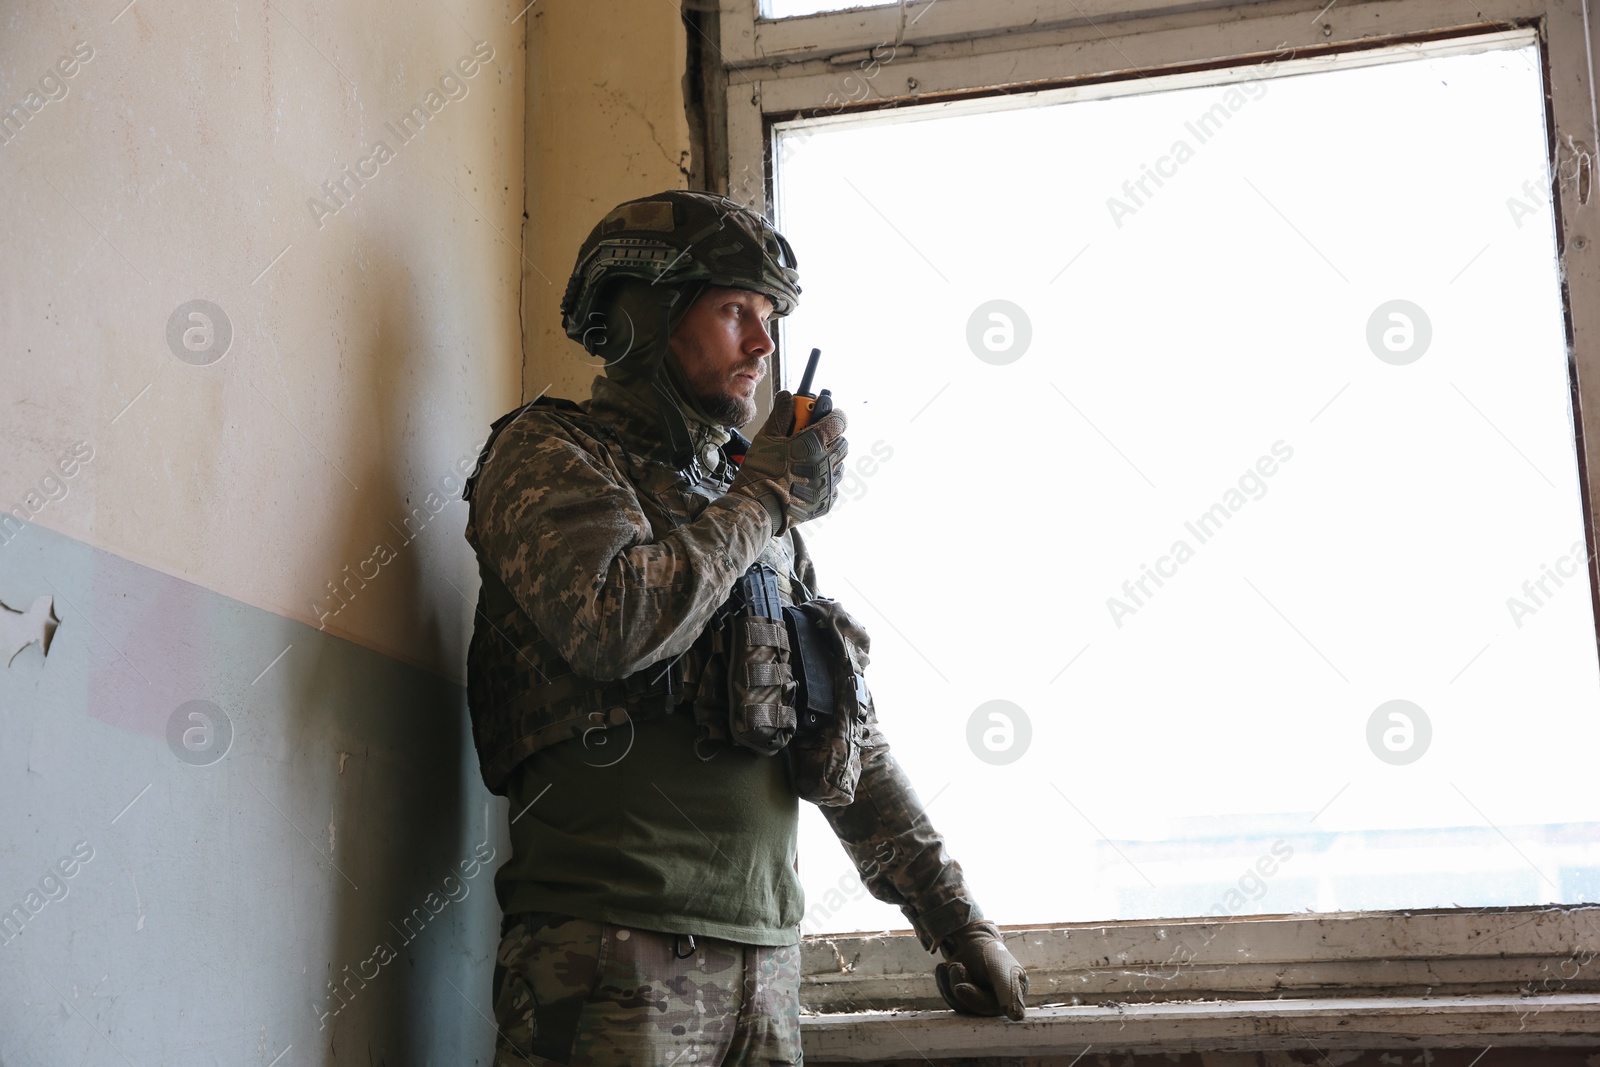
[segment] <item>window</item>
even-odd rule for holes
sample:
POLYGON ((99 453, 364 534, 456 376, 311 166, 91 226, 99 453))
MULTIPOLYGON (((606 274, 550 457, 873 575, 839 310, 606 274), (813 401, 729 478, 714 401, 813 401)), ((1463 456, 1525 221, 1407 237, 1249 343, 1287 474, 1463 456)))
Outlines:
MULTIPOLYGON (((1451 42, 1350 70, 1298 69, 1286 55, 1186 88, 1146 79, 1085 94, 1066 91, 777 125, 775 183, 778 223, 801 252, 808 298, 784 326, 787 348, 823 347, 827 381, 849 413, 856 456, 841 508, 809 530, 825 581, 875 632, 874 685, 896 748, 987 908, 1013 923, 1534 903, 1600 899, 1600 805, 1580 780, 1550 780, 1549 738, 1600 742, 1600 685, 1568 383, 1537 45, 1525 32, 1451 42)), ((802 852, 814 929, 871 929, 887 909, 867 896, 830 908, 827 895, 855 878, 814 811, 802 852)))
POLYGON ((873 6, 885 6, 881 4, 874 4, 867 0, 763 0, 762 16, 774 19, 804 16, 826 12, 873 6))
MULTIPOLYGON (((1536 8, 1507 4, 1498 31, 1450 34, 1450 5, 1382 4, 1397 40, 1360 39, 1353 7, 1320 25, 1278 16, 1231 20, 1227 50, 1163 15, 1142 25, 1037 16, 1044 3, 994 5, 989 28, 973 4, 912 7, 922 39, 893 10, 808 19, 807 38, 725 14, 732 173, 762 168, 776 217, 799 251, 807 301, 785 324, 785 350, 824 348, 821 378, 849 411, 856 469, 839 512, 811 531, 826 589, 854 606, 875 634, 873 680, 896 750, 988 909, 1006 923, 1587 900, 1598 895, 1595 804, 1549 773, 1552 747, 1593 743, 1598 664, 1549 156, 1569 197, 1587 182, 1586 141, 1562 139, 1562 113, 1587 135, 1587 100, 1556 98, 1548 130, 1543 65, 1581 62, 1584 53, 1543 43, 1536 8), (885 534, 907 542, 897 567, 882 565, 885 534), (986 762, 975 750, 1020 746, 1015 763, 986 762), (938 39, 954 25, 973 31, 959 48, 938 39), (1035 31, 999 24, 1028 7, 1035 31)), ((865 896, 819 817, 804 828, 809 932, 903 926, 896 913, 865 896)))

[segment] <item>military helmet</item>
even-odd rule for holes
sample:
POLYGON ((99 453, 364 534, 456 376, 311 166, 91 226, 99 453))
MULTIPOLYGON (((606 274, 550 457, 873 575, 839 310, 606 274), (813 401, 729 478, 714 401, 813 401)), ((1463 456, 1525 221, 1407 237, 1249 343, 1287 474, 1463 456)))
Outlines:
POLYGON ((597 224, 581 247, 561 303, 564 331, 574 340, 584 343, 585 334, 604 320, 605 300, 610 284, 628 276, 694 293, 709 284, 764 293, 774 304, 773 317, 790 314, 800 299, 796 256, 786 239, 764 218, 725 196, 686 190, 670 190, 617 205, 597 224), (689 283, 700 283, 692 290, 683 288, 689 283))

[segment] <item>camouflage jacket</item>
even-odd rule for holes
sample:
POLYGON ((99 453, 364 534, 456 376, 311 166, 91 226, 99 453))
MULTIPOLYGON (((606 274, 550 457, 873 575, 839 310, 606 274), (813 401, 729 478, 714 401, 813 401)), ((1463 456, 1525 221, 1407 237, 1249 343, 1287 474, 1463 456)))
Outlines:
MULTIPOLYGON (((469 704, 475 742, 486 787, 502 795, 517 764, 540 748, 672 709, 696 697, 703 670, 710 691, 719 685, 718 674, 692 653, 736 581, 763 552, 788 564, 789 577, 815 593, 815 570, 799 536, 774 537, 763 506, 741 495, 724 493, 731 475, 682 470, 667 446, 660 411, 651 398, 600 376, 587 404, 545 400, 526 405, 497 422, 471 486, 466 538, 476 552, 482 581, 475 630, 468 656, 469 704)), ((862 772, 852 804, 822 810, 874 897, 902 907, 925 948, 983 916, 875 723, 862 750, 862 772)))

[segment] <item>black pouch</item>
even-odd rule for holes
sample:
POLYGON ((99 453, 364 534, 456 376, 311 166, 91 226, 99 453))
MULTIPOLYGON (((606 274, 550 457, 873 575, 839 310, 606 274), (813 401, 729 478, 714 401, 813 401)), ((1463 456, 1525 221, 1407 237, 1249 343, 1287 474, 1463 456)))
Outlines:
POLYGON ((794 703, 796 711, 796 728, 798 733, 813 733, 826 728, 826 718, 836 714, 837 704, 834 688, 834 661, 838 655, 824 625, 801 607, 785 606, 784 615, 790 649, 791 672, 796 683, 794 703))
POLYGON ((835 807, 853 804, 861 770, 861 747, 876 716, 864 676, 871 641, 864 627, 835 600, 818 598, 785 610, 794 647, 792 658, 804 697, 796 700, 799 727, 788 747, 792 776, 798 796, 820 806, 835 807))

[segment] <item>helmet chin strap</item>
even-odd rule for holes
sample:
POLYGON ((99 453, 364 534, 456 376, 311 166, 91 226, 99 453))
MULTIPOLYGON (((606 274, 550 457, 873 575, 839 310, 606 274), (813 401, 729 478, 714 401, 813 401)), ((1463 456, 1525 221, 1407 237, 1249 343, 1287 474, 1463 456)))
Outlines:
POLYGON ((608 359, 605 374, 657 409, 657 420, 674 464, 695 482, 705 473, 719 471, 725 458, 721 447, 732 439, 731 428, 704 408, 671 347, 671 335, 709 285, 699 281, 656 287, 632 280, 610 295, 605 329, 594 353, 608 359), (621 346, 621 355, 612 351, 621 346))
POLYGON ((666 349, 657 371, 657 378, 667 384, 683 412, 691 422, 715 425, 720 422, 701 407, 684 371, 671 347, 670 338, 688 311, 709 288, 709 283, 695 282, 684 286, 681 299, 669 312, 666 349))
MULTIPOLYGON (((690 385, 687 376, 670 346, 670 334, 709 286, 707 282, 694 282, 683 286, 681 298, 671 310, 668 321, 668 342, 652 385, 663 410, 663 422, 671 436, 678 427, 678 419, 682 419, 682 429, 688 439, 683 447, 702 470, 717 471, 723 462, 722 446, 732 439, 731 428, 706 412, 690 385)), ((679 452, 678 440, 671 440, 674 453, 679 452)))
MULTIPOLYGON (((663 370, 653 385, 661 406, 674 408, 672 414, 664 412, 663 422, 670 428, 678 421, 672 415, 681 418, 683 429, 689 436, 687 450, 705 471, 717 471, 723 462, 722 446, 732 439, 732 429, 706 415, 685 384, 685 378, 675 356, 669 352, 663 362, 663 370)), ((677 442, 673 441, 674 451, 677 452, 677 442)))

